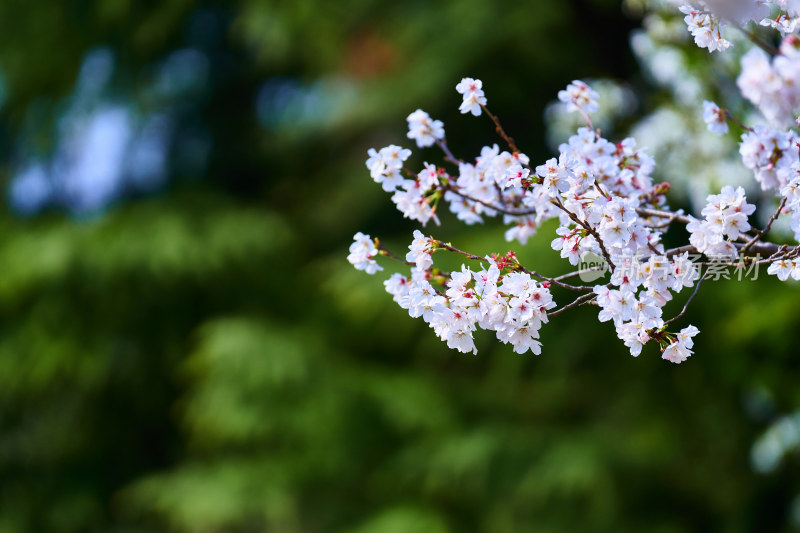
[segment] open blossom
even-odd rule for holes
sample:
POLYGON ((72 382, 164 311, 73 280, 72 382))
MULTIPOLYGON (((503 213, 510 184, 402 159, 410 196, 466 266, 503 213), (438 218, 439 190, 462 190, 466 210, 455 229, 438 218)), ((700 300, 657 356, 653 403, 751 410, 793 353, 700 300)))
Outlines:
MULTIPOLYGON (((477 353, 473 336, 477 328, 495 331, 497 338, 502 342, 511 344, 516 353, 530 352, 541 354, 541 344, 538 340, 540 326, 548 321, 547 310, 555 306, 548 288, 537 283, 527 273, 513 272, 507 274, 499 284, 500 270, 495 262, 489 259, 487 267, 475 272, 462 265, 462 269, 452 272, 444 293, 437 292, 427 279, 427 273, 415 268, 410 279, 396 273, 385 284, 386 289, 400 306, 408 310, 411 317, 421 317, 449 347, 464 353, 477 353)), ((424 254, 424 236, 418 232, 412 247, 420 250, 409 252, 417 257, 424 254)))
POLYGON ((792 165, 793 177, 786 186, 780 190, 780 194, 786 199, 785 210, 791 214, 791 228, 794 233, 796 240, 800 241, 800 162, 792 165))
POLYGON ((780 189, 786 185, 792 176, 792 166, 798 162, 798 152, 797 148, 798 136, 792 131, 782 131, 757 125, 752 131, 744 133, 741 138, 740 152, 744 166, 751 169, 755 172, 755 177, 763 190, 780 189))
POLYGON ((617 335, 629 349, 632 356, 637 357, 640 355, 643 347, 650 339, 648 329, 644 324, 636 322, 630 322, 621 324, 616 327, 617 335))
POLYGON ((542 179, 542 186, 549 197, 554 197, 569 190, 570 184, 568 180, 569 172, 564 166, 560 165, 558 159, 552 158, 542 165, 536 166, 536 175, 542 179))
POLYGON ((681 12, 685 14, 684 20, 697 45, 702 48, 707 48, 710 52, 717 51, 722 51, 728 48, 732 45, 729 41, 723 38, 720 30, 722 25, 720 19, 706 9, 700 9, 689 4, 684 4, 679 7, 681 12))
POLYGON ((393 296, 393 300, 403 309, 408 309, 409 305, 408 301, 409 291, 409 278, 406 277, 399 273, 394 273, 384 284, 386 291, 393 296))
POLYGON ((800 268, 798 268, 798 261, 795 259, 787 260, 789 259, 781 259, 771 264, 768 268, 767 273, 771 275, 776 275, 780 281, 786 281, 790 276, 795 280, 800 280, 800 268))
POLYGON ((680 363, 684 361, 693 354, 692 348, 693 346, 693 337, 700 332, 695 326, 690 326, 683 328, 674 341, 668 346, 664 350, 661 358, 674 363, 680 363))
POLYGON ((419 148, 433 146, 436 140, 444 139, 444 130, 442 121, 431 119, 428 113, 418 109, 407 117, 409 127, 408 138, 415 140, 419 148))
POLYGON ((424 236, 418 229, 413 232, 414 239, 409 247, 409 251, 406 256, 406 261, 415 263, 415 269, 422 271, 429 269, 432 264, 432 259, 431 254, 433 247, 432 239, 424 236))
POLYGON ((567 104, 567 110, 570 111, 581 109, 587 113, 592 113, 597 111, 599 107, 598 100, 599 94, 590 87, 584 82, 579 80, 575 80, 564 90, 558 92, 558 100, 567 104))
POLYGON ((769 9, 765 6, 763 0, 703 0, 702 2, 718 17, 737 24, 743 24, 751 20, 759 20, 764 17, 769 15, 769 9))
POLYGON ((354 240, 349 249, 348 261, 357 269, 365 271, 368 275, 384 269, 372 258, 379 253, 373 241, 369 235, 359 232, 354 235, 354 240))
POLYGON ((482 87, 482 81, 478 79, 467 78, 463 78, 460 83, 456 85, 456 90, 463 95, 463 101, 459 108, 461 113, 471 113, 475 116, 481 115, 481 106, 487 103, 482 87))
POLYGON ((793 123, 793 118, 800 109, 800 53, 797 48, 797 39, 793 36, 785 38, 779 54, 772 58, 765 52, 758 48, 752 49, 741 58, 741 72, 737 80, 737 84, 743 96, 755 104, 768 120, 775 125, 786 127, 793 123))
POLYGON ((703 104, 703 112, 702 117, 707 126, 708 130, 721 135, 727 133, 729 130, 724 110, 718 107, 714 102, 704 101, 703 104))
POLYGON ((432 219, 438 226, 439 222, 431 197, 425 195, 428 191, 419 180, 404 180, 401 187, 393 193, 391 199, 402 213, 404 217, 412 220, 416 220, 425 225, 432 219))
POLYGON ((700 275, 695 266, 689 259, 689 252, 684 252, 684 254, 674 257, 671 265, 672 271, 672 276, 674 281, 670 288, 675 292, 679 292, 686 287, 692 287, 697 279, 699 279, 700 275))
POLYGON ((735 246, 730 242, 738 239, 741 234, 751 230, 747 217, 755 211, 755 205, 747 203, 743 187, 724 186, 719 195, 708 195, 707 204, 701 212, 706 219, 700 220, 691 217, 687 229, 690 233, 690 243, 700 252, 710 257, 728 257, 735 260, 737 254, 735 246))
POLYGON ((388 192, 394 192, 403 182, 401 171, 404 161, 411 155, 411 151, 395 145, 390 145, 378 151, 372 148, 368 151, 369 157, 365 163, 370 172, 371 176, 376 183, 382 184, 383 189, 388 192))
POLYGON ((780 10, 775 18, 766 15, 760 22, 761 25, 771 27, 779 31, 782 35, 793 34, 800 28, 800 0, 774 0, 774 4, 776 4, 780 10))

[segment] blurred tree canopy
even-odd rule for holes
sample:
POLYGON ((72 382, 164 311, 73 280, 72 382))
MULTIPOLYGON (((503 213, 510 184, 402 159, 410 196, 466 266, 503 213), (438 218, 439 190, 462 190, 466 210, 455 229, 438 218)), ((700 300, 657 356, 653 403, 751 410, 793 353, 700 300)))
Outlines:
MULTIPOLYGON (((0 5, 0 152, 7 197, 0 221, 0 531, 427 532, 782 530, 800 516, 796 456, 766 475, 753 472, 750 449, 769 423, 799 405, 793 337, 800 326, 796 289, 772 284, 719 282, 698 298, 691 319, 703 329, 694 358, 679 367, 667 366, 650 350, 633 360, 588 308, 560 318, 544 330, 542 357, 518 356, 485 337, 475 358, 449 352, 427 329, 394 305, 377 278, 366 278, 343 260, 353 232, 367 230, 401 250, 413 226, 398 215, 362 166, 367 148, 405 141, 405 115, 419 107, 444 120, 452 148, 466 155, 493 141, 491 124, 458 115, 454 86, 463 75, 483 78, 491 107, 534 161, 547 157, 541 109, 572 78, 602 76, 638 80, 626 39, 638 21, 623 16, 616 1, 527 2, 343 0, 339 2, 259 0, 70 1, 44 4, 5 0, 0 5)), ((499 225, 476 228, 443 227, 438 235, 481 253, 497 251, 499 225)), ((544 271, 559 268, 547 239, 535 239, 518 254, 544 271)))

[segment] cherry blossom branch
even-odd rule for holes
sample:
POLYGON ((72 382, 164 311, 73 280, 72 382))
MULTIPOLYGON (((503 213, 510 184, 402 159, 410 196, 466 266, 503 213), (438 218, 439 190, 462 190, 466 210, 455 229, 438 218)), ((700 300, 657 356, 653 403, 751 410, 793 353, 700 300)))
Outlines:
MULTIPOLYGON (((552 278, 539 274, 538 272, 529 270, 517 263, 517 269, 541 280, 568 290, 581 292, 593 290, 593 287, 587 286, 576 286, 564 283, 558 279, 552 278)), ((470 259, 486 263, 491 262, 488 258, 475 255, 456 248, 450 244, 439 241, 434 241, 438 247, 464 256, 470 259)))
POLYGON ((783 260, 792 259, 800 256, 800 247, 790 247, 787 245, 781 245, 778 251, 769 257, 765 259, 757 261, 757 264, 768 264, 783 260))
MULTIPOLYGON (((529 270, 524 267, 517 262, 517 269, 543 281, 565 289, 580 292, 593 291, 593 286, 577 286, 564 283, 558 278, 553 278, 545 276, 535 271, 529 270)), ((490 261, 488 258, 475 255, 457 248, 448 243, 434 239, 434 242, 438 248, 462 255, 472 260, 487 263, 490 261)), ((377 247, 381 254, 387 256, 408 266, 415 267, 415 263, 407 261, 401 258, 387 249, 381 242, 378 242, 377 247)))
MULTIPOLYGON (((402 167, 412 151, 392 145, 377 151, 370 149, 367 164, 372 178, 383 186, 406 217, 424 224, 435 217, 445 195, 452 211, 469 222, 500 214, 516 217, 535 216, 535 221, 511 228, 506 234, 524 243, 541 220, 554 219, 561 223, 551 247, 575 264, 584 252, 600 252, 604 262, 551 278, 522 266, 512 252, 481 257, 415 231, 408 255, 401 257, 390 253, 376 238, 373 244, 368 235, 356 234, 347 259, 357 268, 371 274, 382 269, 372 258, 383 254, 415 269, 411 278, 395 273, 386 283, 387 291, 414 316, 421 316, 449 346, 463 352, 476 351, 471 336, 477 327, 496 331, 499 340, 513 344, 516 352, 541 352, 537 333, 545 311, 555 307, 551 292, 556 287, 582 294, 547 316, 555 316, 579 305, 602 306, 601 320, 614 319, 618 336, 636 357, 647 337, 660 343, 663 358, 678 363, 692 355, 690 338, 699 332, 693 325, 671 334, 665 328, 684 316, 706 278, 727 277, 730 267, 750 267, 750 274, 758 264, 773 263, 768 272, 785 280, 789 274, 798 278, 800 246, 779 245, 763 240, 787 205, 797 214, 800 194, 796 183, 762 230, 750 229, 746 219, 756 208, 746 201, 744 188, 725 186, 719 195, 709 195, 703 220, 665 206, 669 183, 652 184, 652 160, 629 139, 614 145, 593 128, 589 114, 597 110, 599 95, 583 82, 576 80, 557 96, 584 117, 592 131, 582 129, 568 141, 570 148, 541 167, 538 177, 521 170, 519 164, 530 170, 529 162, 487 107, 481 81, 465 77, 455 88, 463 97, 461 113, 486 113, 514 156, 491 149, 477 158, 471 172, 451 176, 442 168, 426 164, 418 175, 402 167), (460 272, 444 272, 434 266, 431 254, 441 249, 480 263, 478 267, 462 265, 460 272), (660 311, 672 293, 695 281, 698 272, 702 273, 680 312, 665 322, 660 311), (664 251, 659 239, 675 223, 686 225, 690 235, 688 244, 664 251), (587 279, 605 279, 580 285, 572 278, 598 271, 599 275, 587 279), (470 195, 473 185, 481 188, 483 200, 470 195), (443 294, 430 283, 447 290, 442 300, 430 295, 443 294), (621 172, 633 172, 633 178, 627 180, 621 172), (525 320, 533 312, 541 320, 525 320), (404 172, 415 180, 403 180, 404 172), (619 271, 612 258, 621 262, 619 271), (632 278, 627 267, 636 269, 632 278), (699 254, 688 260, 687 253, 699 254)), ((716 118, 704 118, 710 129, 729 120, 747 131, 741 138, 744 165, 755 170, 757 179, 764 184, 764 172, 773 170, 786 142, 795 145, 796 137, 772 130, 751 129, 737 120, 730 111, 704 105, 716 118), (744 156, 752 152, 769 161, 769 167, 744 156)), ((436 143, 444 154, 444 164, 463 165, 449 149, 441 123, 420 110, 409 116, 409 136, 422 148, 436 143)), ((707 47, 713 50, 730 46, 717 29, 707 47)), ((687 23, 697 42, 704 23, 700 19, 687 23)))

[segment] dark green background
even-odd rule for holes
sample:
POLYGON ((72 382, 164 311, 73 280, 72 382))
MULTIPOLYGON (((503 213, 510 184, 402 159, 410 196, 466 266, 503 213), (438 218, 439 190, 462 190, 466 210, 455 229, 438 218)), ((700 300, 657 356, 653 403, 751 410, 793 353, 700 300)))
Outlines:
MULTIPOLYGON (((352 532, 356 533, 578 531, 772 531, 790 528, 791 504, 800 487, 796 455, 769 474, 754 473, 750 447, 774 418, 798 406, 796 337, 800 320, 796 287, 776 282, 707 283, 680 327, 693 323, 701 329, 693 358, 679 366, 663 362, 652 345, 635 360, 591 307, 558 317, 542 329, 543 355, 520 355, 482 334, 476 358, 449 351, 420 320, 411 320, 382 290, 388 271, 369 278, 346 263, 347 248, 355 231, 370 232, 402 253, 415 226, 400 215, 363 167, 368 147, 405 144, 405 116, 419 106, 444 121, 451 147, 466 159, 496 140, 489 120, 459 115, 455 85, 464 75, 483 79, 490 107, 535 163, 548 158, 541 110, 571 79, 609 76, 645 89, 628 49, 628 34, 640 21, 624 16, 614 1, 542 2, 310 0, 36 2, 5 0, 0 4, 0 70, 3 76, 0 139, 3 178, 8 184, 24 160, 49 160, 60 141, 59 120, 75 101, 76 79, 88 52, 101 50, 115 61, 110 82, 96 99, 127 106, 140 116, 168 111, 176 124, 164 185, 153 191, 127 190, 104 208, 75 211, 68 202, 53 202, 33 216, 5 204, 0 215, 0 531, 352 532), (202 55, 207 69, 199 82, 153 89, 157 74, 174 51, 190 49, 202 55)), ((443 228, 428 227, 436 236, 479 254, 509 249, 496 222, 467 229, 446 215, 443 228)), ((525 247, 513 245, 525 263, 550 274, 566 267, 549 248, 550 227, 525 247)), ((413 165, 440 160, 435 151, 414 154, 413 165)), ((642 97, 640 116, 651 101, 642 97)))

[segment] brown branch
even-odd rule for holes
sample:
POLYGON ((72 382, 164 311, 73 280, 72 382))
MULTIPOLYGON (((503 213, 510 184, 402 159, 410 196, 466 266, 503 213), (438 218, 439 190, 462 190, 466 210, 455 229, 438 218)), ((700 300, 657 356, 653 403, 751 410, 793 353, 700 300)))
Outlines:
MULTIPOLYGON (((743 253, 754 256, 767 255, 777 255, 785 245, 779 245, 768 242, 755 242, 748 250, 742 250, 747 244, 736 242, 738 243, 732 243, 739 251, 739 253, 743 253)), ((686 245, 665 251, 664 255, 669 258, 670 258, 685 252, 696 253, 701 253, 692 245, 686 245)))
POLYGON ((414 262, 410 262, 396 255, 390 251, 384 246, 382 242, 379 241, 376 246, 380 253, 380 255, 384 255, 399 262, 411 267, 416 267, 416 264, 414 262))
POLYGON ((445 139, 435 139, 435 142, 443 152, 445 155, 445 160, 457 166, 458 166, 464 162, 455 157, 450 150, 445 139))
POLYGON ((769 44, 763 41, 757 36, 752 32, 736 24, 731 25, 736 28, 742 32, 751 42, 763 50, 771 56, 775 56, 779 55, 780 51, 769 44))
POLYGON ((493 114, 491 113, 486 105, 481 104, 481 107, 487 115, 492 120, 496 127, 496 131, 503 139, 508 145, 511 149, 513 153, 520 153, 520 151, 515 144, 513 138, 508 135, 504 130, 501 125, 498 118, 493 114))
POLYGON ((588 286, 576 286, 568 284, 562 282, 556 278, 552 278, 542 275, 535 271, 532 271, 520 266, 520 269, 524 272, 539 279, 543 281, 557 286, 565 289, 574 291, 579 292, 592 291, 594 287, 588 286))
POLYGON ((438 247, 449 251, 463 255, 469 258, 469 259, 488 263, 490 260, 484 257, 474 255, 456 248, 448 243, 434 239, 438 247))
POLYGON ((550 317, 556 316, 562 313, 567 310, 581 305, 586 304, 591 300, 597 296, 593 293, 588 293, 590 294, 585 294, 578 297, 571 303, 551 313, 547 313, 547 316, 550 317))
POLYGON ((485 206, 486 207, 504 214, 515 216, 524 216, 536 214, 536 210, 524 211, 512 211, 504 207, 500 207, 485 201, 472 197, 461 192, 452 185, 445 186, 442 186, 442 190, 451 192, 465 199, 485 206))
POLYGON ((648 208, 637 208, 636 211, 639 215, 646 217, 651 217, 664 218, 668 219, 667 225, 675 221, 685 224, 691 223, 691 221, 688 216, 677 212, 662 211, 648 208))
POLYGON ((699 290, 701 284, 709 273, 708 268, 700 279, 699 279, 694 291, 685 304, 681 312, 670 320, 666 321, 662 327, 662 329, 671 323, 681 318, 686 312, 691 302, 697 294, 699 290))
POLYGON ((599 270, 603 270, 603 267, 592 267, 588 268, 579 270, 559 276, 552 278, 555 281, 559 281, 573 277, 578 276, 592 272, 595 272, 599 270))
POLYGON ((699 253, 696 248, 692 245, 685 245, 680 247, 675 248, 665 251, 664 256, 668 258, 671 258, 677 255, 683 254, 685 252, 695 253, 699 253))
POLYGON ((743 129, 751 132, 755 130, 751 127, 747 126, 740 121, 726 108, 722 110, 724 113, 726 118, 736 124, 743 129))
POLYGON ((773 223, 781 213, 787 201, 787 197, 783 197, 776 211, 773 213, 764 229, 760 231, 757 231, 755 236, 751 239, 741 248, 740 253, 744 253, 748 250, 760 239, 768 232, 771 227, 773 223))

